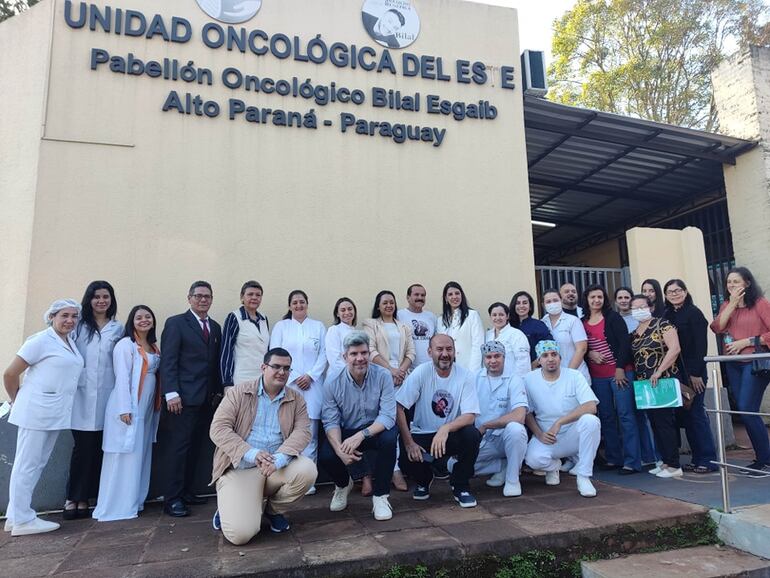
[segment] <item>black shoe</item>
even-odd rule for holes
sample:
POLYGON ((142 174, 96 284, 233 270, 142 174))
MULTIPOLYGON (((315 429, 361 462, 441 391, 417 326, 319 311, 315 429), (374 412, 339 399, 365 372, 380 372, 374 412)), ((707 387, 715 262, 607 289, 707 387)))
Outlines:
POLYGON ((73 520, 77 519, 78 515, 78 511, 76 508, 68 509, 65 508, 62 513, 62 516, 64 520, 73 520))
POLYGON ((166 514, 173 517, 185 517, 191 514, 189 510, 181 499, 177 499, 170 502, 164 503, 163 509, 166 514))
POLYGON ((280 533, 287 532, 290 528, 290 523, 283 515, 279 514, 271 514, 265 511, 264 515, 268 520, 270 524, 270 528, 272 532, 276 533, 280 533))
POLYGON ((602 471, 609 471, 616 470, 621 468, 622 467, 618 465, 605 462, 603 462, 596 465, 597 468, 602 471))
POLYGON ((636 474, 641 472, 632 468, 631 468, 624 467, 619 470, 619 475, 631 475, 636 474))
POLYGON ((739 470, 739 473, 748 477, 760 478, 770 476, 770 467, 762 462, 754 461, 746 467, 759 471, 753 471, 739 470))
POLYGON ((184 494, 181 498, 185 505, 202 505, 207 503, 207 498, 199 496, 192 494, 184 494))

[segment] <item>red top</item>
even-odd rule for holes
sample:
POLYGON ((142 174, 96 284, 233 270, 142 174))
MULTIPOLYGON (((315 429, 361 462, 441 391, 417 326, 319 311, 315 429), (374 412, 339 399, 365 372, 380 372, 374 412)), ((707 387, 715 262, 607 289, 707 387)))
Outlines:
POLYGON ((602 364, 593 363, 588 356, 586 357, 587 363, 591 377, 596 378, 615 378, 616 362, 611 349, 605 337, 605 320, 603 317, 600 322, 594 325, 589 324, 587 320, 583 321, 588 343, 588 351, 596 351, 602 354, 606 361, 602 364))
MULTIPOLYGON (((723 330, 719 330, 719 319, 727 305, 727 301, 723 303, 717 316, 710 326, 713 331, 718 334, 729 333, 734 340, 738 340, 759 336, 763 337, 766 344, 770 344, 770 301, 761 296, 756 302, 754 307, 750 309, 746 307, 737 307, 731 315, 726 326, 723 330)), ((752 345, 741 350, 739 354, 750 354, 755 352, 755 347, 752 345)))

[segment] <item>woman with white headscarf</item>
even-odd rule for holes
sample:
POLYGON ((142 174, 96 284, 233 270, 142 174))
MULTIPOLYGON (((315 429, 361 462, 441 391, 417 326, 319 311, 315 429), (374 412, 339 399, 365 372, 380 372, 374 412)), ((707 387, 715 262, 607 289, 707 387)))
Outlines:
POLYGON ((21 347, 3 375, 4 386, 12 404, 9 422, 18 427, 16 452, 9 484, 9 499, 5 529, 15 536, 43 533, 58 529, 60 524, 39 519, 31 506, 32 494, 52 451, 59 432, 70 428, 74 398, 84 361, 70 334, 75 328, 82 307, 76 300, 64 299, 53 302, 43 317, 49 328, 29 337, 21 347), (25 378, 22 385, 19 378, 26 371, 25 378))

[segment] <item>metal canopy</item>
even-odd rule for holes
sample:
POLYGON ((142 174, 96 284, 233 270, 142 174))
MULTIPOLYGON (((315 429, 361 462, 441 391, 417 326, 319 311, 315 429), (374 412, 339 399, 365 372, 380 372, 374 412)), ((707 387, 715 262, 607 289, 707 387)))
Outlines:
POLYGON ((629 227, 650 225, 679 211, 707 203, 724 196, 723 164, 736 164, 736 157, 756 146, 756 142, 633 118, 568 106, 529 96, 524 96, 524 114, 528 162, 532 221, 548 222, 556 227, 533 225, 536 262, 541 265, 562 260, 569 255, 607 240, 622 236, 629 227))

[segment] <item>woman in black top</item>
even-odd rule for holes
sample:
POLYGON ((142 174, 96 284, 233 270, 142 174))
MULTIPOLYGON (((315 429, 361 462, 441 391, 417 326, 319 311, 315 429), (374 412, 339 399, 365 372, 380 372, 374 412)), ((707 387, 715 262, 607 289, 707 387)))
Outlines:
POLYGON ((583 322, 588 341, 588 351, 586 359, 591 377, 592 389, 599 400, 598 413, 600 419, 607 468, 621 468, 622 474, 631 474, 641 471, 641 450, 634 395, 632 384, 634 378, 630 336, 625 322, 612 308, 612 304, 604 288, 598 284, 587 287, 583 294, 584 311, 583 322))
POLYGON ((509 307, 510 311, 509 324, 513 327, 520 330, 526 335, 530 345, 530 353, 531 361, 535 362, 536 356, 535 350, 538 342, 544 340, 549 340, 553 339, 551 333, 546 325, 540 320, 534 317, 535 308, 533 299, 531 295, 525 291, 519 291, 513 295, 509 307))
POLYGON ((719 469, 711 462, 716 460, 716 452, 709 419, 704 408, 704 401, 707 377, 707 370, 704 358, 707 353, 707 340, 708 322, 700 309, 695 306, 684 282, 679 279, 672 279, 665 284, 664 291, 666 306, 665 316, 677 329, 681 348, 680 365, 683 371, 682 376, 697 393, 689 410, 682 408, 677 409, 677 420, 684 426, 688 442, 692 452, 691 463, 683 466, 683 470, 698 473, 707 473, 719 469))

